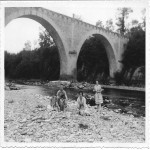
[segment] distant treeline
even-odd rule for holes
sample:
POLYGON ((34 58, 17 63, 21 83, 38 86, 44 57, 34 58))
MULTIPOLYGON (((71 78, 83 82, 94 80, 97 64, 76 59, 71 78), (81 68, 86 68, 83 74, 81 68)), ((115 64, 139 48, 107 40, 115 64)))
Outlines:
POLYGON ((6 51, 5 52, 5 75, 7 78, 20 79, 18 78, 27 79, 34 79, 51 80, 55 80, 59 79, 60 66, 59 57, 59 56, 56 45, 48 48, 41 48, 31 51, 24 50, 17 54, 11 54, 6 51))

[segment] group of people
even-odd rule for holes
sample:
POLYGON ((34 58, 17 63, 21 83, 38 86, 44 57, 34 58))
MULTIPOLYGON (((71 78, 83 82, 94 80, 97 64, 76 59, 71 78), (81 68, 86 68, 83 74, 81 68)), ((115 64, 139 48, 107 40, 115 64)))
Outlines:
MULTIPOLYGON (((61 85, 60 89, 57 93, 56 95, 57 105, 58 106, 60 111, 65 111, 66 106, 67 108, 67 104, 68 98, 66 92, 63 88, 63 85, 61 85)), ((79 111, 79 114, 82 115, 89 115, 88 106, 87 108, 86 100, 83 94, 83 91, 79 91, 79 97, 77 99, 77 107, 79 111)), ((101 92, 104 90, 101 87, 101 86, 98 81, 96 81, 96 85, 95 85, 93 90, 95 93, 95 102, 97 106, 97 111, 100 111, 101 113, 101 105, 103 102, 103 98, 101 92)))

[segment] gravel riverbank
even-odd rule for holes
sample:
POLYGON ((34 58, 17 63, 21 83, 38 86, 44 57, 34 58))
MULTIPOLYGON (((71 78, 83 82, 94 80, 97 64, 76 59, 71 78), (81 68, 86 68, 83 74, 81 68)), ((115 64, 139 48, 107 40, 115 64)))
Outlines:
POLYGON ((69 100, 68 105, 67 112, 63 113, 61 112, 51 111, 48 106, 49 104, 49 100, 48 96, 42 96, 38 90, 36 86, 20 86, 20 90, 5 90, 4 113, 4 131, 5 141, 10 142, 130 142, 145 142, 145 117, 139 117, 137 118, 132 115, 128 114, 123 114, 117 113, 106 108, 103 108, 103 116, 96 112, 95 106, 89 106, 90 116, 81 116, 77 114, 76 101, 69 100), (36 88, 36 92, 32 92, 35 90, 36 88))

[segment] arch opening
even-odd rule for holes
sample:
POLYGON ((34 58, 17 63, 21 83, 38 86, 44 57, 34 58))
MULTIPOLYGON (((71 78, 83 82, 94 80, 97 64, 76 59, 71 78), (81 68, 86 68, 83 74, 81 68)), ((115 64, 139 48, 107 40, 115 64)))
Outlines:
POLYGON ((49 33, 53 39, 54 42, 57 47, 58 51, 59 63, 60 63, 59 68, 59 78, 60 76, 64 72, 66 67, 67 67, 66 62, 67 64, 67 57, 65 51, 64 45, 60 34, 59 33, 57 29, 57 27, 55 27, 53 22, 49 22, 51 21, 47 19, 49 18, 46 18, 42 16, 42 17, 38 15, 38 13, 35 14, 37 15, 32 14, 31 10, 28 15, 27 13, 25 16, 25 11, 26 10, 22 9, 22 12, 17 10, 15 11, 14 11, 8 15, 7 11, 6 13, 5 11, 5 26, 13 20, 19 18, 26 18, 31 19, 37 22, 43 26, 49 33))
POLYGON ((111 76, 112 78, 116 69, 116 65, 115 58, 112 47, 109 42, 103 35, 97 34, 92 34, 92 36, 89 36, 84 42, 80 50, 80 51, 77 62, 77 80, 80 81, 84 81, 93 83, 97 80, 103 84, 108 84, 108 81, 111 76))

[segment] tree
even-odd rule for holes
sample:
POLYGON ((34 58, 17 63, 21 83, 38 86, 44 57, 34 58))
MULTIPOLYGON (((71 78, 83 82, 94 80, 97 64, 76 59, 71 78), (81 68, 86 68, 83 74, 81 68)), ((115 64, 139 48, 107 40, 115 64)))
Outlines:
POLYGON ((131 35, 131 29, 132 29, 136 27, 140 26, 140 24, 138 20, 135 19, 133 20, 126 25, 126 31, 124 35, 128 37, 132 36, 131 35))
POLYGON ((102 22, 103 21, 98 20, 96 23, 96 26, 99 27, 105 28, 104 27, 104 26, 102 22))
POLYGON ((133 72, 134 74, 135 69, 139 68, 137 67, 141 67, 145 66, 145 32, 139 24, 138 26, 131 28, 130 32, 130 36, 129 41, 127 44, 127 47, 123 55, 123 60, 122 62, 124 66, 123 70, 124 72, 127 71, 131 70, 130 79, 131 79, 133 72))
POLYGON ((44 48, 49 47, 55 45, 55 44, 53 40, 53 39, 48 31, 42 27, 40 28, 39 39, 39 44, 41 48, 44 48))
POLYGON ((132 19, 132 27, 135 27, 139 25, 139 21, 134 19, 133 21, 132 19))
POLYGON ((25 42, 24 46, 24 50, 31 50, 31 40, 30 42, 29 40, 25 42))
POLYGON ((8 78, 13 76, 14 70, 14 64, 15 54, 11 54, 6 51, 5 52, 5 77, 9 77, 8 78))
POLYGON ((46 80, 57 80, 59 78, 60 64, 58 50, 56 46, 52 46, 49 48, 41 48, 39 49, 40 53, 40 66, 39 64, 40 72, 40 78, 46 80))
POLYGON ((33 45, 33 49, 39 48, 39 45, 38 40, 34 40, 33 45))
POLYGON ((59 58, 58 50, 50 34, 46 29, 42 29, 39 35, 39 41, 40 49, 39 47, 40 55, 40 67, 39 65, 40 71, 40 78, 47 80, 55 80, 59 78, 60 65, 59 58))
POLYGON ((30 78, 38 79, 51 80, 55 80, 59 79, 60 66, 58 50, 52 39, 47 31, 44 29, 39 35, 40 48, 37 48, 37 47, 32 51, 29 50, 31 46, 30 43, 32 42, 27 41, 25 44, 25 48, 20 52, 16 54, 11 54, 6 51, 5 54, 5 76, 9 78, 17 78, 32 79, 30 78))
POLYGON ((106 21, 106 23, 105 28, 110 31, 114 31, 114 28, 112 19, 110 19, 106 21))
POLYGON ((126 31, 126 23, 125 25, 126 21, 127 17, 128 19, 129 14, 133 12, 134 11, 130 8, 129 8, 123 7, 125 8, 118 8, 118 12, 117 23, 116 24, 118 27, 117 31, 121 34, 124 34, 126 31))

